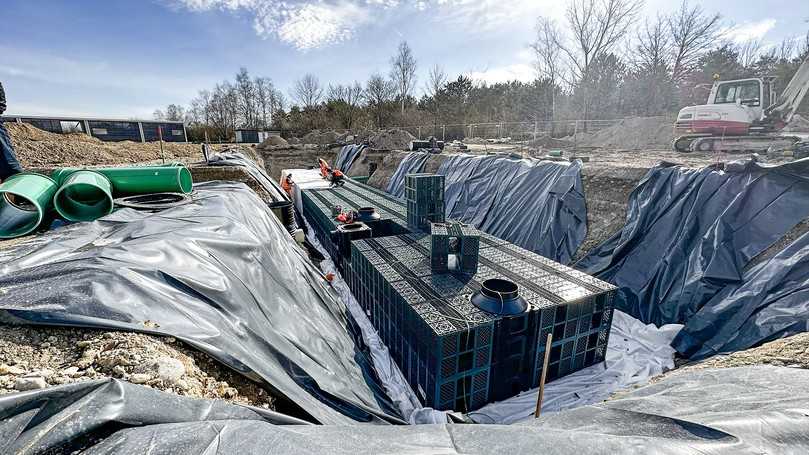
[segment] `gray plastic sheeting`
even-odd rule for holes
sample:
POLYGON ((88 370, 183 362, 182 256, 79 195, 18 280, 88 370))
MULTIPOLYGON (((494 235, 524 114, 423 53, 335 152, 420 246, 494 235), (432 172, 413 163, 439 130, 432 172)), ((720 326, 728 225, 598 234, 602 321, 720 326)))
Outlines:
POLYGON ((742 283, 727 286, 700 309, 688 322, 673 344, 681 353, 694 359, 702 359, 718 353, 732 352, 746 349, 767 341, 809 331, 809 232, 770 259, 753 267, 744 274, 742 283))
MULTIPOLYGON (((139 427, 172 423, 196 423, 208 421, 237 420, 265 422, 280 425, 306 425, 307 423, 275 412, 253 407, 230 404, 220 400, 195 399, 162 392, 150 388, 112 379, 101 379, 60 386, 37 391, 0 396, 0 454, 70 453, 92 445, 120 428, 139 427)), ((148 453, 148 446, 143 446, 141 453, 148 453)), ((184 452, 175 446, 175 453, 184 452)))
POLYGON ((404 183, 406 174, 420 173, 431 154, 426 152, 414 152, 409 154, 403 159, 390 179, 386 191, 390 194, 399 198, 404 198, 404 183))
POLYGON ((259 197, 244 184, 211 182, 194 186, 194 203, 151 214, 124 209, 93 223, 75 224, 49 233, 14 251, 18 257, 0 265, 0 319, 12 323, 76 326, 141 332, 175 337, 250 378, 263 383, 299 407, 297 411, 320 423, 403 423, 377 381, 365 349, 342 303, 259 197))
POLYGON ((333 167, 347 174, 356 160, 367 146, 363 144, 357 145, 352 144, 342 147, 335 160, 333 167))
MULTIPOLYGON (((593 454, 685 454, 698 453, 707 455, 788 454, 809 454, 809 371, 779 367, 745 367, 721 370, 700 370, 675 373, 653 385, 638 389, 619 399, 570 411, 548 414, 539 419, 516 425, 318 426, 306 425, 274 425, 271 419, 249 410, 222 409, 191 412, 182 418, 121 413, 138 418, 115 420, 119 412, 105 412, 95 419, 96 431, 83 454, 189 453, 244 454, 337 454, 356 455, 388 453, 459 455, 527 453, 588 455, 593 454)), ((14 440, 23 425, 28 428, 27 447, 34 447, 58 427, 65 415, 56 411, 69 408, 74 413, 89 415, 96 409, 72 397, 63 401, 54 398, 51 390, 52 396, 30 406, 17 405, 0 425, 3 441, 9 448, 17 448, 14 440)), ((164 408, 165 401, 146 395, 139 397, 138 410, 164 408)), ((44 393, 39 391, 16 395, 16 400, 34 402, 44 393)))
POLYGON ((564 163, 512 158, 500 155, 477 156, 467 155, 453 155, 446 159, 437 172, 445 176, 445 204, 447 217, 472 224, 486 232, 561 263, 568 264, 587 234, 586 217, 586 208, 581 177, 581 162, 564 163))
MULTIPOLYGON (((728 163, 724 169, 713 167, 690 169, 663 163, 651 169, 630 195, 626 226, 578 262, 575 267, 620 287, 615 306, 642 321, 658 324, 688 322, 725 286, 743 282, 742 272, 746 264, 809 215, 809 161, 802 160, 778 166, 768 166, 749 161, 728 163)), ((732 310, 717 318, 731 318, 732 310)), ((714 305, 713 311, 722 311, 722 305, 714 305)))
POLYGON ((255 163, 240 152, 228 151, 223 151, 210 157, 207 164, 213 166, 225 166, 244 167, 247 171, 263 189, 277 201, 288 199, 286 192, 275 182, 268 176, 266 172, 255 163))

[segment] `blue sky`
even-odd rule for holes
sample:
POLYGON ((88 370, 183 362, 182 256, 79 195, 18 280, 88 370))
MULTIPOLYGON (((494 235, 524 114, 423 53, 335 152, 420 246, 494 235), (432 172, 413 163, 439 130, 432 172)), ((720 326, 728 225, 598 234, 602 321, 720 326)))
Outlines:
MULTIPOLYGON (((3 0, 0 36, 0 79, 6 88, 10 114, 104 116, 125 118, 150 116, 155 109, 171 103, 187 104, 197 91, 231 78, 242 65, 254 75, 269 76, 286 94, 296 78, 311 71, 324 82, 364 81, 372 72, 388 73, 389 59, 400 40, 407 39, 419 60, 419 90, 430 66, 439 62, 452 77, 464 72, 480 80, 531 79, 531 55, 526 46, 532 39, 534 22, 540 14, 564 20, 564 0, 204 0, 85 0, 81 1, 3 0)), ((731 30, 729 37, 735 40, 754 38, 770 44, 809 30, 809 0, 772 0, 765 2, 730 0, 701 0, 702 7, 722 14, 731 30)), ((677 7, 678 2, 670 0, 646 0, 645 14, 651 16, 677 7)))

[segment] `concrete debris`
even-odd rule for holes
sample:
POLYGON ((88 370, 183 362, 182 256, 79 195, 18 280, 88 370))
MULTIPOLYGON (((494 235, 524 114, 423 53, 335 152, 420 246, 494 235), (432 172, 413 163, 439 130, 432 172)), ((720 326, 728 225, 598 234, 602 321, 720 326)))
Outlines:
POLYGON ((150 365, 150 369, 155 372, 157 377, 165 383, 173 384, 180 380, 180 378, 184 376, 186 372, 185 368, 182 362, 174 358, 168 357, 160 357, 150 365))
POLYGON ((47 383, 45 379, 41 376, 31 375, 33 376, 25 376, 16 378, 14 385, 14 389, 17 391, 26 391, 40 389, 47 387, 47 383))
POLYGON ((112 377, 181 395, 204 398, 220 398, 243 404, 272 407, 274 399, 257 384, 222 366, 205 355, 186 347, 172 338, 122 332, 107 332, 95 330, 0 325, 0 394, 37 389, 60 384, 66 384, 107 377, 112 377))

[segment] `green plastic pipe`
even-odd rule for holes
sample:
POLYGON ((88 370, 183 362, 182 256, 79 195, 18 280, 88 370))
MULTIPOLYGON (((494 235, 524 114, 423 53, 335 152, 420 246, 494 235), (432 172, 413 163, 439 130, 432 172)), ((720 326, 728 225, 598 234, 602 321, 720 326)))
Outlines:
POLYGON ((93 221, 112 212, 114 206, 112 192, 112 185, 109 179, 101 173, 90 170, 78 170, 63 177, 59 187, 53 198, 53 205, 60 216, 69 221, 93 221))
POLYGON ((5 239, 19 237, 31 233, 40 226, 51 207, 53 196, 58 188, 56 182, 50 178, 42 175, 31 173, 23 173, 12 176, 0 185, 0 238, 5 239))
MULTIPOLYGON (((91 170, 106 176, 112 184, 113 194, 117 197, 131 195, 167 192, 188 193, 192 191, 193 181, 190 171, 184 166, 141 166, 135 167, 95 168, 91 170)), ((56 181, 61 183, 71 174, 80 170, 75 168, 64 168, 56 171, 52 176, 56 181)))

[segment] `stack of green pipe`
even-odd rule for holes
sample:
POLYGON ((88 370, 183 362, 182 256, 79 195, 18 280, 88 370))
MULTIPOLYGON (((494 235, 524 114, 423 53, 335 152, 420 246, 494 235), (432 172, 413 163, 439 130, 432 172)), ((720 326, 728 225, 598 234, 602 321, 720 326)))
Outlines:
POLYGON ((190 171, 182 165, 173 164, 166 166, 153 166, 98 168, 90 170, 71 168, 62 168, 53 173, 53 178, 61 185, 53 204, 60 216, 71 221, 90 221, 108 214, 113 210, 113 197, 166 192, 191 193, 193 181, 190 171))
POLYGON ((18 174, 0 184, 0 238, 13 238, 31 233, 41 225, 53 207, 62 218, 71 221, 91 221, 111 213, 114 206, 113 197, 166 192, 188 193, 192 191, 193 181, 190 171, 179 162, 162 166, 149 166, 88 169, 66 168, 56 170, 50 178, 39 174, 29 173, 18 174))

